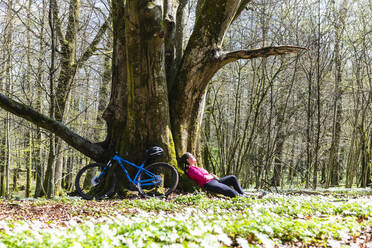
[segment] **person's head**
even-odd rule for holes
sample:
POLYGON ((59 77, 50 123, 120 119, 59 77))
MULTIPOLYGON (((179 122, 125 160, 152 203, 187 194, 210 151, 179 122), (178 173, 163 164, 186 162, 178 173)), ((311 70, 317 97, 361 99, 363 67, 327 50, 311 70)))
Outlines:
POLYGON ((191 153, 187 152, 184 154, 183 154, 181 158, 181 162, 184 168, 182 169, 186 170, 190 165, 194 165, 195 164, 197 160, 196 159, 191 153))

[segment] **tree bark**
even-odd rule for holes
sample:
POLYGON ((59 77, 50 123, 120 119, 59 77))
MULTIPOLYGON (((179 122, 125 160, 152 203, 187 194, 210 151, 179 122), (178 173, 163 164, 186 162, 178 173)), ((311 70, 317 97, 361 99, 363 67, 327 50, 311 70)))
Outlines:
POLYGON ((168 161, 175 164, 174 144, 170 127, 168 97, 165 69, 163 17, 162 12, 163 6, 162 1, 144 1, 132 0, 126 2, 126 7, 118 5, 116 11, 125 11, 120 13, 114 13, 115 18, 114 27, 120 23, 121 19, 116 16, 124 16, 128 19, 125 23, 125 36, 121 33, 114 33, 114 54, 113 67, 123 69, 124 64, 127 72, 119 72, 113 69, 113 85, 110 102, 105 114, 108 127, 107 144, 111 152, 118 151, 130 160, 139 162, 145 148, 155 145, 162 146, 168 155, 168 161))
MULTIPOLYGON (((10 95, 12 86, 12 73, 13 51, 13 28, 14 24, 13 17, 13 1, 11 0, 8 2, 7 15, 6 13, 7 26, 4 33, 5 37, 4 44, 6 53, 5 62, 5 85, 4 90, 8 96, 10 95)), ((1 183, 1 190, 2 196, 8 198, 10 195, 9 185, 10 167, 11 156, 10 151, 10 114, 6 113, 4 120, 4 150, 3 171, 1 183)))
POLYGON ((316 72, 317 77, 316 84, 316 101, 317 119, 315 143, 315 148, 314 152, 315 156, 314 161, 313 178, 312 183, 312 187, 314 190, 317 188, 318 180, 319 157, 320 144, 321 122, 321 79, 320 62, 321 56, 320 58, 321 40, 321 19, 320 15, 321 5, 319 0, 318 5, 318 12, 317 35, 317 58, 316 63, 317 67, 316 72))
MULTIPOLYGON (((56 9, 56 5, 53 0, 49 0, 49 8, 48 17, 49 25, 51 33, 51 42, 50 46, 51 50, 50 64, 49 73, 49 85, 50 93, 49 100, 50 98, 49 114, 50 118, 54 118, 55 109, 54 108, 55 104, 54 85, 55 61, 55 52, 56 48, 55 39, 55 18, 53 18, 53 13, 56 9)), ((48 157, 47 166, 45 174, 45 180, 43 183, 43 187, 48 198, 54 197, 54 191, 55 187, 54 180, 55 165, 54 161, 55 155, 55 144, 54 140, 55 138, 54 133, 49 133, 49 150, 48 157)))
MULTIPOLYGON (((341 131, 342 113, 342 91, 341 87, 342 81, 342 62, 341 45, 341 41, 344 29, 344 18, 346 13, 343 12, 347 9, 337 10, 333 1, 333 10, 335 18, 334 22, 335 42, 334 54, 335 70, 335 80, 334 95, 333 114, 332 137, 328 166, 328 175, 327 186, 337 186, 339 179, 339 169, 340 165, 338 160, 341 131)), ((342 7, 345 7, 345 0, 344 2, 342 7)))
POLYGON ((367 146, 367 136, 365 128, 363 124, 360 127, 360 133, 361 153, 361 171, 359 181, 360 181, 359 186, 363 188, 365 188, 367 185, 366 179, 368 167, 368 163, 367 146))
POLYGON ((312 72, 309 72, 308 89, 307 110, 307 116, 306 137, 306 155, 307 153, 306 159, 305 180, 305 188, 309 188, 310 176, 310 172, 313 164, 312 159, 313 153, 312 149, 313 145, 312 136, 313 138, 312 132, 313 134, 313 104, 312 87, 313 89, 312 82, 312 72))
MULTIPOLYGON (((36 183, 34 197, 38 197, 42 195, 45 195, 45 191, 43 187, 44 175, 44 164, 42 160, 41 139, 41 128, 37 125, 35 138, 34 143, 37 146, 33 147, 34 154, 33 156, 34 158, 35 169, 36 179, 35 177, 36 183)), ((42 113, 42 106, 41 102, 42 96, 42 90, 41 86, 44 80, 43 77, 43 58, 39 54, 38 59, 36 76, 37 80, 36 85, 36 90, 35 109, 38 113, 42 113)), ((40 28, 39 43, 39 48, 40 54, 44 55, 47 49, 44 43, 45 35, 45 28, 44 24, 46 17, 47 9, 47 5, 46 0, 43 0, 42 5, 42 10, 41 23, 43 23, 40 28)))
MULTIPOLYGON (((26 198, 31 196, 32 173, 32 152, 33 144, 32 146, 33 141, 32 124, 28 122, 28 129, 25 135, 26 136, 25 141, 25 150, 26 150, 25 154, 24 159, 26 162, 26 185, 25 194, 26 198)), ((27 62, 26 81, 30 83, 31 83, 31 34, 29 30, 29 28, 26 33, 27 47, 27 62)), ((31 21, 31 7, 32 1, 30 0, 28 1, 27 12, 27 26, 30 27, 31 21)), ((27 88, 27 93, 30 98, 32 103, 31 88, 30 84, 27 88)))

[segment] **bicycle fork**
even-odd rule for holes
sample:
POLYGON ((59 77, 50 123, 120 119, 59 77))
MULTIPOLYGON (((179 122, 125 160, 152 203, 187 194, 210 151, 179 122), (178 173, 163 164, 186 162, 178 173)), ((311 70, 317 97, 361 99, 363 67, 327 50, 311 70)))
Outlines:
POLYGON ((101 179, 102 178, 107 174, 107 170, 111 167, 112 163, 112 160, 109 160, 107 164, 106 164, 101 172, 98 176, 92 178, 91 181, 92 185, 96 185, 100 183, 101 179))

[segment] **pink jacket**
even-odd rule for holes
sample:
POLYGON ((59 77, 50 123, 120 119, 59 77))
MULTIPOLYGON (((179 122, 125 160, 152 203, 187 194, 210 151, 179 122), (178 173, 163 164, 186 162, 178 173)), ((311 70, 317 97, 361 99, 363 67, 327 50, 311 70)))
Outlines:
POLYGON ((199 167, 193 166, 189 166, 187 170, 187 173, 189 177, 195 181, 202 187, 207 183, 215 178, 214 177, 214 176, 209 174, 205 169, 199 167))

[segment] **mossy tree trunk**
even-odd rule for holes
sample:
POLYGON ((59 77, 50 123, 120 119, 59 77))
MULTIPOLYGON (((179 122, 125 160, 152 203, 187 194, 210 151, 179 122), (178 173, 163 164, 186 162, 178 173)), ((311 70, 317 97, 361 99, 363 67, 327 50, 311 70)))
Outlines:
POLYGON ((124 79, 115 76, 113 83, 112 96, 109 107, 106 112, 106 119, 110 127, 108 141, 111 148, 122 153, 130 159, 135 160, 141 158, 144 148, 154 145, 160 145, 166 149, 170 161, 175 158, 174 153, 174 147, 170 125, 167 83, 165 69, 165 57, 164 36, 162 10, 162 1, 143 1, 134 0, 126 2, 126 6, 122 13, 125 17, 125 37, 121 37, 122 34, 114 34, 115 40, 115 52, 118 52, 117 46, 124 46, 126 54, 121 55, 123 51, 114 54, 114 60, 115 67, 128 70, 124 79), (126 83, 124 87, 116 91, 118 82, 114 80, 119 80, 126 83), (127 58, 125 62, 115 56, 120 55, 127 58), (114 106, 125 106, 117 108, 114 106))

